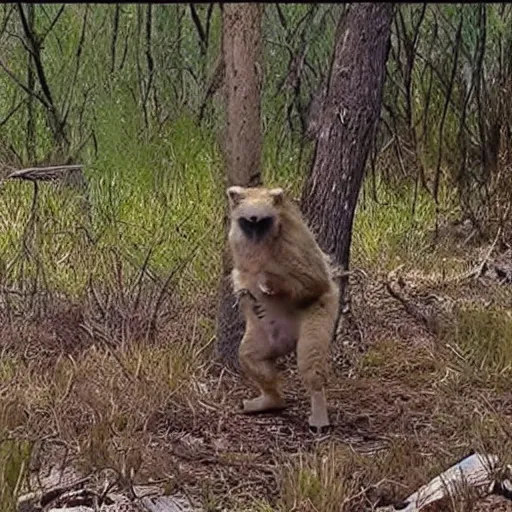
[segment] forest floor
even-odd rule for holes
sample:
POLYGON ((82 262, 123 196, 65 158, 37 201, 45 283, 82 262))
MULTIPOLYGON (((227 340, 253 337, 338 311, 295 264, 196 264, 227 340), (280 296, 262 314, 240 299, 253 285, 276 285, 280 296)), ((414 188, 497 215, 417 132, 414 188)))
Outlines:
MULTIPOLYGON (((492 267, 506 268, 510 254, 497 258, 489 255, 489 245, 451 255, 464 260, 469 272, 450 279, 439 278, 439 267, 429 272, 369 272, 355 274, 352 284, 352 315, 342 323, 339 339, 333 350, 333 369, 328 391, 332 429, 327 435, 313 436, 307 428, 308 400, 297 374, 294 358, 282 365, 289 407, 282 413, 247 417, 238 413, 241 400, 255 391, 239 376, 210 363, 213 341, 201 318, 213 318, 216 302, 213 294, 191 304, 183 304, 158 341, 118 346, 84 342, 83 316, 78 305, 66 306, 43 324, 25 325, 15 344, 5 349, 0 367, 2 426, 11 432, 11 439, 32 439, 29 471, 42 474, 52 467, 71 467, 81 476, 93 474, 102 482, 108 481, 126 493, 135 485, 160 485, 166 493, 183 493, 204 510, 291 511, 368 511, 384 505, 397 505, 430 479, 473 451, 498 454, 504 464, 512 462, 512 285, 492 267)), ((512 510, 512 502, 497 497, 478 499, 468 491, 458 499, 426 509, 431 511, 512 510)), ((6 326, 2 338, 14 335, 6 326)), ((11 473, 16 462, 10 452, 11 473)))

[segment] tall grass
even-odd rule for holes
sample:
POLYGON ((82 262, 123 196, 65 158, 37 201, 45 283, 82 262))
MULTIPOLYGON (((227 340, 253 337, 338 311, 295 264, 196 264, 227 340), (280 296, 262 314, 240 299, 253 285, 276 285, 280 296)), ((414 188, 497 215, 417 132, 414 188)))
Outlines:
MULTIPOLYGON (((116 251, 129 260, 134 272, 149 257, 150 270, 164 276, 173 266, 187 262, 180 285, 182 290, 214 286, 220 263, 224 198, 224 172, 217 136, 222 128, 222 102, 215 98, 201 127, 195 120, 220 48, 220 10, 212 9, 208 47, 203 51, 188 6, 152 6, 152 53, 154 68, 150 81, 146 34, 147 6, 121 5, 117 35, 114 39, 115 6, 77 5, 67 6, 47 37, 41 54, 46 75, 56 106, 63 113, 69 109, 66 127, 73 152, 85 139, 89 140, 78 157, 85 165, 90 216, 85 215, 82 202, 75 194, 43 184, 40 189, 34 233, 24 233, 31 215, 32 187, 26 183, 2 182, 0 189, 0 268, 5 282, 19 282, 28 277, 42 279, 54 289, 79 296, 91 276, 105 279, 107 254, 116 251), (146 103, 147 117, 143 107, 147 86, 151 86, 146 103), (85 39, 77 59, 83 26, 85 39)), ((312 145, 301 140, 296 100, 305 108, 321 83, 330 62, 339 8, 328 6, 282 5, 280 14, 272 5, 266 6, 263 24, 263 68, 265 80, 262 95, 264 182, 286 186, 297 197, 312 156, 312 145), (296 98, 290 77, 294 72, 292 57, 306 47, 300 92, 296 98)), ((368 192, 358 210, 354 235, 354 261, 367 265, 380 264, 387 268, 405 261, 422 262, 430 250, 430 235, 435 219, 434 203, 421 188, 412 213, 413 189, 407 185, 393 185, 380 176, 378 201, 368 192)), ((424 167, 434 170, 441 136, 444 147, 443 165, 448 162, 457 138, 458 113, 450 103, 442 136, 438 124, 444 104, 443 85, 437 77, 431 78, 421 58, 413 70, 412 91, 413 115, 424 167)), ((20 78, 27 73, 27 52, 19 37, 22 31, 17 11, 6 5, 2 11, 7 17, 6 31, 1 36, 9 69, 20 78)), ((17 166, 28 163, 26 147, 28 107, 23 106, 6 120, 0 139, 0 155, 9 147, 20 157, 17 166)), ((34 98, 36 160, 57 159, 44 107, 34 98)), ((417 45, 426 56, 433 37, 446 37, 432 32, 441 8, 446 23, 457 21, 458 11, 450 6, 428 8, 417 45)), ((8 74, 0 72, 0 119, 5 118, 24 93, 8 74)), ((61 6, 35 6, 35 32, 44 34, 61 6)), ((396 83, 387 80, 385 100, 400 118, 405 100, 396 91, 396 83)), ((471 54, 476 44, 476 10, 464 26, 464 49, 471 54)), ((490 13, 492 38, 505 32, 495 8, 490 13)), ((439 53, 435 45, 432 58, 439 57, 440 69, 449 72, 451 55, 439 53)), ((420 7, 403 8, 407 28, 416 22, 420 7)), ((390 74, 400 75, 397 57, 393 52, 388 64, 390 74)), ((207 22, 208 6, 198 4, 197 11, 204 28, 207 22)), ((458 74, 454 87, 454 103, 459 101, 463 84, 458 74)), ((441 202, 444 208, 453 208, 453 194, 442 193, 441 202)), ((392 45, 398 45, 395 32, 392 45)))
POLYGON ((20 490, 24 484, 27 477, 31 453, 31 444, 26 441, 11 440, 7 439, 0 442, 0 506, 2 511, 9 512, 14 512, 17 508, 17 498, 20 490))
MULTIPOLYGON (((438 254, 438 248, 433 245, 436 226, 436 206, 431 196, 423 189, 415 191, 415 186, 406 184, 392 187, 384 180, 377 178, 375 185, 368 182, 364 185, 356 213, 353 234, 353 260, 356 265, 368 266, 388 271, 400 265, 404 265, 409 268, 418 268, 425 269, 431 266, 438 254)), ((453 197, 453 192, 443 186, 440 195, 446 210, 444 216, 448 218, 456 211, 456 204, 453 197)))

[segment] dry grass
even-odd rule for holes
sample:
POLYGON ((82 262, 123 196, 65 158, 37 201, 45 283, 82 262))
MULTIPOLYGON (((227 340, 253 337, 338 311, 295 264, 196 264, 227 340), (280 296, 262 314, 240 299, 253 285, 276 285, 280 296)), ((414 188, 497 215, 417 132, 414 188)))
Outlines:
MULTIPOLYGON (((454 330, 436 338, 401 309, 401 305, 382 295, 383 284, 367 285, 365 300, 357 293, 354 298, 354 314, 362 323, 363 351, 357 353, 350 371, 335 365, 330 389, 332 432, 326 439, 315 440, 304 427, 308 403, 293 363, 288 367, 290 408, 280 415, 248 418, 235 413, 240 400, 248 391, 246 382, 236 376, 211 368, 211 325, 200 323, 198 313, 182 304, 182 315, 169 322, 162 338, 112 346, 93 340, 79 351, 66 347, 60 351, 43 349, 46 337, 18 340, 23 352, 11 346, 5 353, 0 366, 1 431, 14 439, 31 441, 27 446, 36 446, 40 465, 66 461, 84 475, 109 468, 121 486, 162 479, 168 491, 185 490, 199 498, 206 510, 352 511, 371 510, 378 505, 398 503, 429 479, 474 449, 499 453, 504 462, 512 462, 511 432, 512 394, 506 384, 510 377, 512 322, 507 309, 460 309, 454 330)), ((5 488, 13 489, 29 458, 28 448, 19 449, 1 476, 5 488)), ((467 491, 459 498, 437 510, 471 510, 476 501, 467 491)), ((212 315, 207 308, 202 315, 212 315)))

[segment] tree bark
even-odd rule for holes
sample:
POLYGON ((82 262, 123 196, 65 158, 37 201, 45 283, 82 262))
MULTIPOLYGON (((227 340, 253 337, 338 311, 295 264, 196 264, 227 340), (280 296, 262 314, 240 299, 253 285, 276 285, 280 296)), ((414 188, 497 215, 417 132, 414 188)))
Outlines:
MULTIPOLYGON (((227 3, 223 5, 222 21, 223 25, 222 40, 222 48, 225 70, 225 81, 227 124, 223 147, 227 181, 226 186, 258 186, 261 182, 261 147, 262 143, 260 110, 261 64, 261 33, 262 7, 254 3, 247 4, 227 3)), ((244 329, 244 321, 235 303, 230 278, 232 267, 231 255, 225 240, 223 256, 223 269, 219 287, 219 306, 217 314, 216 340, 217 356, 226 365, 238 368, 238 348, 244 329)), ((224 218, 225 234, 228 228, 228 213, 226 208, 224 218)))
MULTIPOLYGON (((380 116, 383 90, 386 73, 386 63, 390 45, 390 35, 394 4, 384 3, 362 3, 351 5, 338 24, 335 46, 324 104, 319 126, 316 132, 316 143, 313 164, 306 181, 301 200, 302 209, 323 250, 334 257, 336 263, 348 271, 354 214, 363 178, 367 157, 373 141, 380 116)), ((341 277, 340 313, 348 312, 349 308, 347 289, 348 277, 341 277)))

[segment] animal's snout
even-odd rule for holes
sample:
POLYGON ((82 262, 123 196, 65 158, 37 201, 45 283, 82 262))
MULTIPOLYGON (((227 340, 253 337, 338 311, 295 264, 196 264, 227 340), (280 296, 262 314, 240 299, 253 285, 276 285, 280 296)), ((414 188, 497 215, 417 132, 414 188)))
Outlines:
POLYGON ((239 225, 244 234, 249 238, 259 240, 263 238, 270 230, 272 226, 274 221, 273 217, 265 216, 251 215, 247 217, 241 217, 239 220, 239 225))

